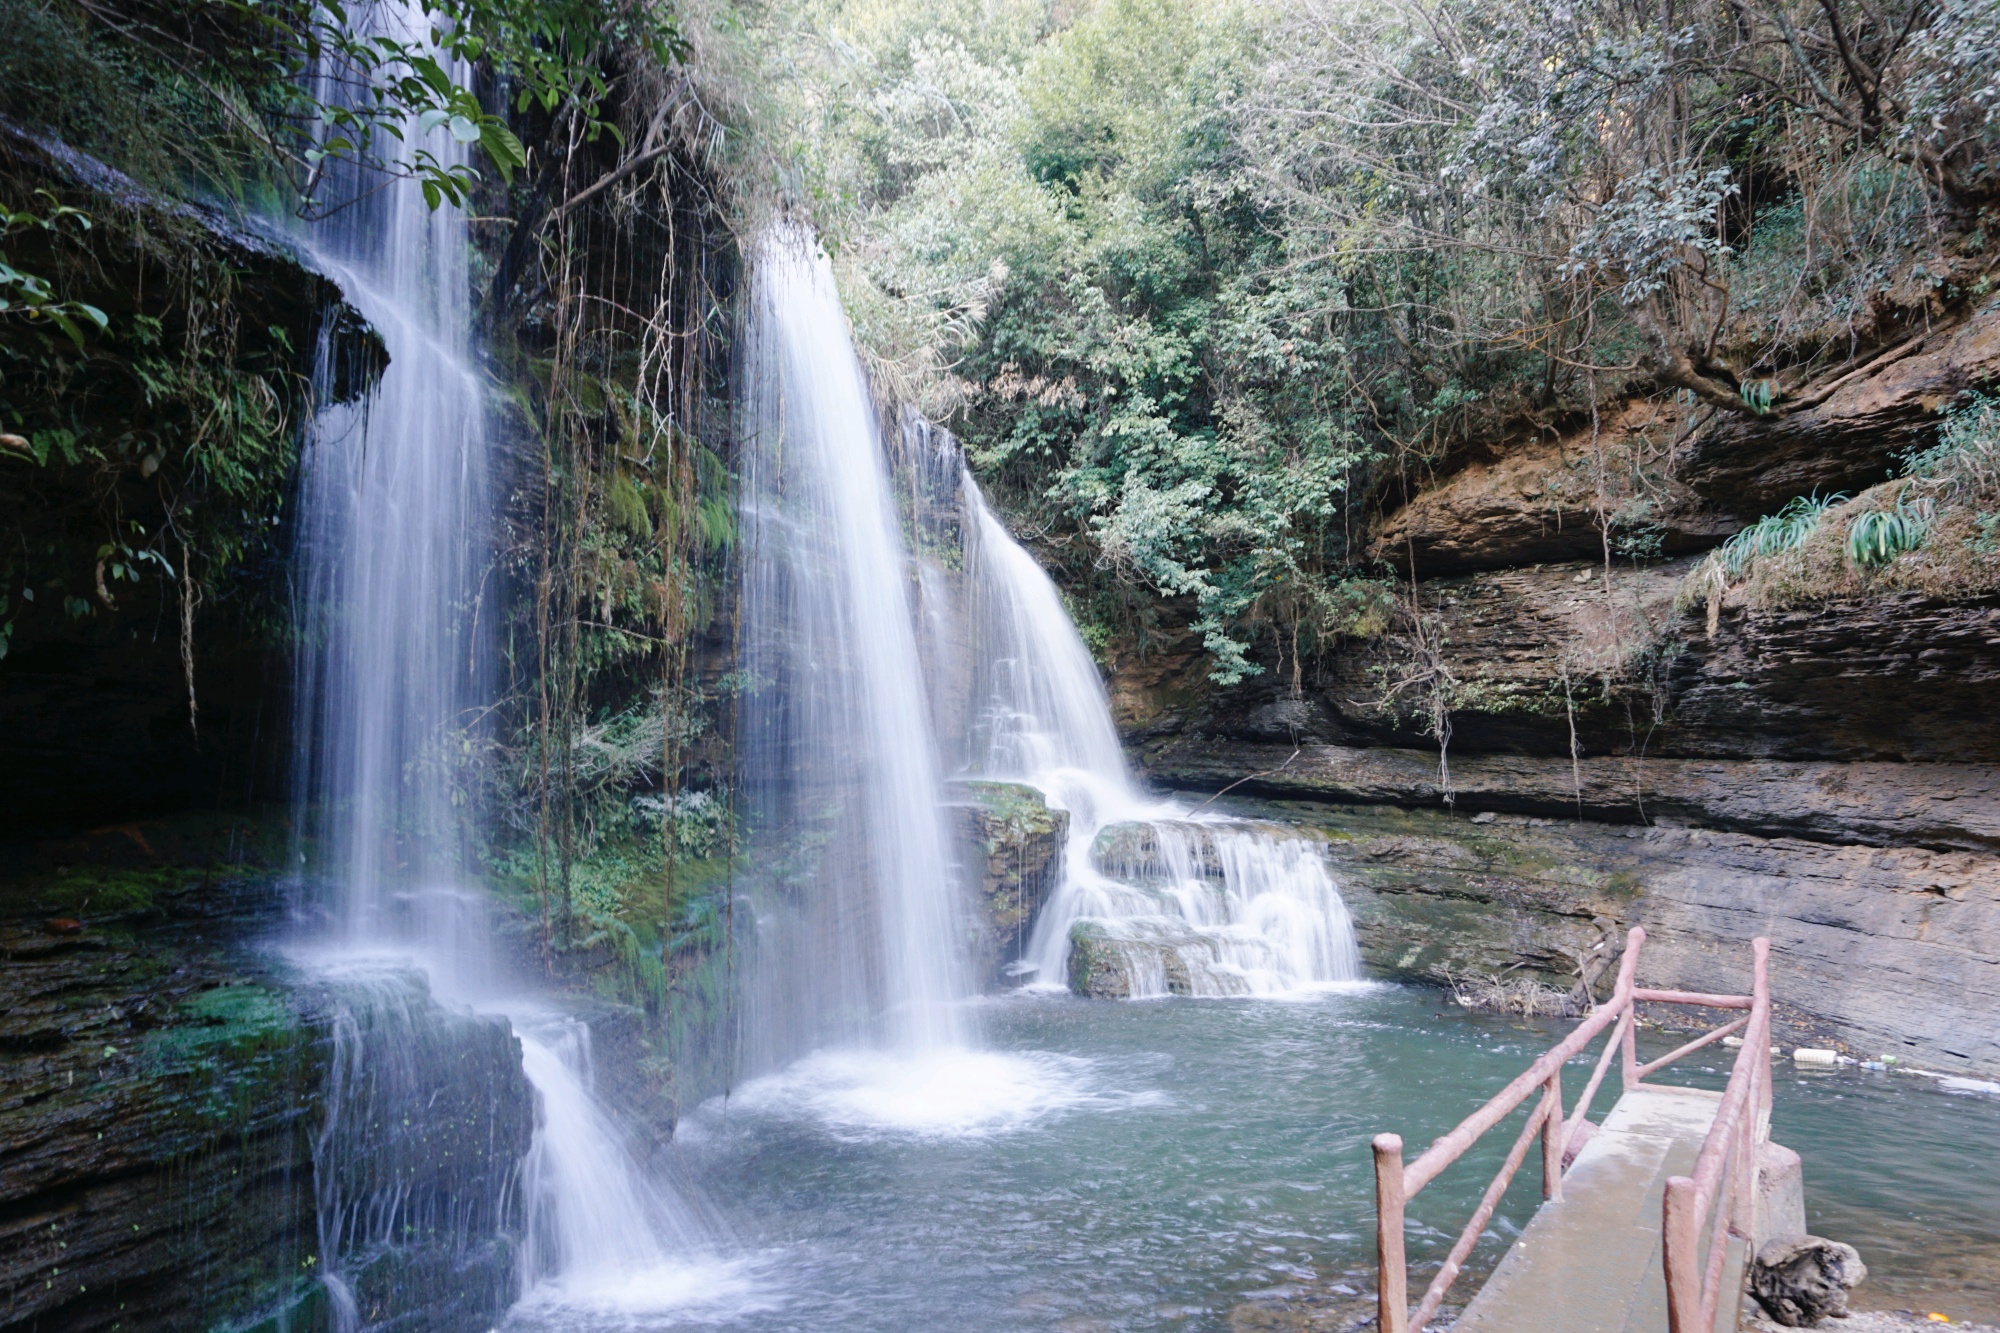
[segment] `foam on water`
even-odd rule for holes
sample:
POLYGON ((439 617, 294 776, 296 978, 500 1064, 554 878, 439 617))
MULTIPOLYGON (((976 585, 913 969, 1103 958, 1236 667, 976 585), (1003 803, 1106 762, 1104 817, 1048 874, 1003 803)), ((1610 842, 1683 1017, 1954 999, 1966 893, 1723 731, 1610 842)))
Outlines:
POLYGON ((820 1051, 777 1074, 755 1080, 734 1093, 725 1109, 718 1100, 703 1110, 710 1119, 726 1113, 812 1122, 836 1138, 862 1140, 886 1137, 971 1138, 1026 1130, 1062 1113, 1080 1110, 1111 1110, 1162 1103, 1164 1095, 1156 1091, 1123 1092, 1103 1089, 1090 1061, 1043 1052, 1004 1053, 963 1048, 944 1048, 915 1054, 865 1050, 820 1051))
POLYGON ((727 1323, 783 1308, 782 1289, 770 1278, 764 1258, 696 1257, 613 1271, 586 1270, 543 1282, 518 1302, 500 1328, 507 1333, 620 1333, 624 1330, 727 1323))

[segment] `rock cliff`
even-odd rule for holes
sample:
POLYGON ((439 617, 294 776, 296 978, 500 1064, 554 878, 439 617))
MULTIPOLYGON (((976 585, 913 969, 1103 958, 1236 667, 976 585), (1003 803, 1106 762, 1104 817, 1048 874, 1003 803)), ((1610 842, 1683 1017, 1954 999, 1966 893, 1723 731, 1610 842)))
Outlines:
POLYGON ((424 1020, 437 1067, 450 1072, 409 1105, 390 1106, 383 1078, 335 1079, 344 1054, 371 1037, 350 999, 294 971, 260 943, 281 925, 285 898, 267 865, 241 859, 258 830, 230 820, 111 828, 42 848, 45 864, 0 864, 0 965, 8 986, 0 1042, 8 1070, 0 1118, 0 1328, 46 1333, 143 1328, 162 1332, 331 1327, 325 1273, 338 1272, 362 1317, 393 1307, 439 1330, 485 1330, 515 1294, 510 1236, 519 1233, 517 1171, 533 1130, 533 1101, 505 1020, 450 1014, 421 996, 400 1007, 424 1020), (370 1245, 370 1210, 399 1224, 394 1246, 370 1245))
POLYGON ((1135 760, 1159 784, 1284 801, 1285 816, 1324 830, 1371 968, 1411 979, 1525 970, 1567 987, 1578 956, 1616 926, 1648 926, 1647 972, 1661 983, 1730 990, 1744 940, 1772 935, 1777 983, 1797 1030, 1939 1068, 2000 1072, 2000 594, 1965 570, 2000 558, 1954 547, 1951 579, 1848 571, 1819 585, 1797 578, 1777 596, 1725 590, 1699 554, 1798 495, 1876 482, 1897 459, 1933 439, 1941 406, 2000 377, 2000 302, 1925 326, 1767 416, 1688 417, 1671 398, 1635 399, 1589 423, 1520 433, 1471 450, 1380 520, 1372 550, 1395 571, 1397 612, 1385 632, 1330 642, 1301 662, 1266 654, 1263 674, 1226 689, 1209 683, 1198 641, 1167 630, 1113 662, 1112 698, 1135 760))

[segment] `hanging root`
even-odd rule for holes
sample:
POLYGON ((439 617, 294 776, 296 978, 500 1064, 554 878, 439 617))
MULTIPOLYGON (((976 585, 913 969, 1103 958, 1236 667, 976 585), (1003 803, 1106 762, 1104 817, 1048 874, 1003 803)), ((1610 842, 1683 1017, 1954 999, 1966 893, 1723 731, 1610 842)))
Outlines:
POLYGON ((181 616, 179 645, 188 699, 188 717, 191 735, 198 740, 198 704, 196 695, 194 651, 194 618, 199 599, 199 592, 192 577, 191 554, 186 542, 181 541, 181 616))

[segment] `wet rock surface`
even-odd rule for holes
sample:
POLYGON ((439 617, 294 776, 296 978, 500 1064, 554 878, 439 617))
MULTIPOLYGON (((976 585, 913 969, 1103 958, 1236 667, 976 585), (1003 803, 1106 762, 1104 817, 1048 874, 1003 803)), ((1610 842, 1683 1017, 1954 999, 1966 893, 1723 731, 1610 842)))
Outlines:
POLYGON ((268 869, 223 861, 185 865, 219 844, 245 853, 257 830, 223 822, 194 829, 131 824, 42 849, 41 856, 88 863, 37 869, 15 854, 0 885, 0 1328, 26 1332, 327 1327, 331 1316, 322 1275, 331 1268, 348 1278, 364 1322, 396 1302, 409 1328, 482 1331, 514 1296, 506 1233, 516 1228, 516 1170, 532 1131, 533 1102, 505 1021, 438 1013, 430 1031, 436 1067, 417 1101, 393 1109, 379 1092, 386 1061, 364 1076, 341 1066, 343 1019, 353 1012, 331 989, 300 977, 264 945, 283 925, 285 897, 268 869), (379 1194, 385 1169, 405 1202, 395 1246, 370 1251, 358 1209, 333 1226, 341 1207, 379 1194), (329 1092, 344 1073, 350 1113, 339 1127, 358 1149, 343 1167, 327 1131, 329 1092))
POLYGON ((1160 993, 1185 997, 1196 993, 1187 962, 1187 950, 1203 948, 1203 941, 1191 932, 1169 938, 1144 938, 1115 934, 1102 922, 1084 919, 1071 927, 1068 967, 1071 993, 1090 999, 1126 999, 1160 993), (1145 985, 1147 979, 1157 980, 1158 986, 1145 985))
POLYGON ((979 781, 952 783, 956 803, 949 807, 961 864, 968 869, 980 928, 974 974, 992 983, 1005 982, 1004 967, 1022 957, 1035 912, 1060 883, 1070 814, 1049 807, 1039 791, 1023 784, 979 781))
POLYGON ((488 1327, 516 1296, 516 1240, 523 1226, 520 1173, 534 1130, 534 1094, 523 1072, 520 1043, 505 1018, 442 1007, 419 976, 313 984, 318 1007, 330 1020, 329 1078, 321 1091, 313 1165, 317 1227, 332 1253, 319 1256, 351 1295, 365 1329, 478 1330, 488 1327))
POLYGON ((1623 827, 1509 815, 1481 823, 1445 811, 1289 803, 1244 803, 1245 812, 1285 818, 1324 835, 1327 858, 1351 912, 1369 973, 1437 985, 1449 975, 1527 974, 1564 990, 1576 981, 1578 961, 1633 924, 1648 928, 1643 973, 1650 984, 1733 994, 1745 985, 1749 939, 1761 933, 1772 937, 1779 1040, 1787 1045, 1833 1043, 1864 1059, 1887 1053, 1915 1065, 1986 1074, 2000 1069, 2000 1037, 1988 1017, 2000 1007, 2000 857, 1987 854, 1841 845, 1695 828, 1623 827))
POLYGON ((7 996, 0 1031, 7 1071, 0 1116, 0 1327, 25 1330, 206 1329, 227 1315, 310 1306, 317 1300, 312 1145, 326 1063, 325 1029, 274 983, 268 969, 230 947, 268 885, 241 881, 212 883, 185 902, 174 924, 82 920, 73 932, 33 918, 0 924, 0 986, 7 996))

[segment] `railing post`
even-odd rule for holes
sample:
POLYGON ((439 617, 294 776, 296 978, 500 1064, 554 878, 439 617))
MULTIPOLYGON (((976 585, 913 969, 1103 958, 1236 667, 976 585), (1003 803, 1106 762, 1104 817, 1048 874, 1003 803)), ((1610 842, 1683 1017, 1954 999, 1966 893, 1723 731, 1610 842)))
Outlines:
POLYGON ((1637 1023, 1636 1002, 1628 1007, 1623 1023, 1623 1033, 1620 1039, 1621 1049, 1621 1069, 1622 1087, 1624 1091, 1631 1091, 1640 1081, 1636 1056, 1636 1029, 1637 1023))
POLYGON ((1637 1019, 1636 1006, 1632 993, 1636 987, 1636 974, 1638 958, 1646 936, 1643 928, 1635 926, 1629 930, 1615 992, 1616 1000, 1622 1001, 1625 1009, 1622 1039, 1614 1031, 1614 1039, 1620 1040, 1622 1049, 1621 1074, 1622 1089, 1629 1092, 1638 1082, 1635 1035, 1637 1019))
MULTIPOLYGON (((1758 1043, 1755 1060, 1762 1076, 1761 1087, 1753 1110, 1758 1126, 1756 1138, 1759 1143, 1768 1137, 1769 1118, 1772 1106, 1771 1049, 1771 1026, 1768 975, 1770 943, 1768 937, 1757 937, 1753 943, 1752 1020, 1748 1029, 1762 1029, 1754 1034, 1758 1043)), ((1752 1036, 1752 1032, 1746 1030, 1746 1039, 1752 1036)))
POLYGON ((1561 1200, 1564 1145, 1563 1104, 1561 1084, 1561 1065, 1551 1073, 1544 1095, 1544 1104, 1547 1109, 1542 1129, 1543 1192, 1545 1200, 1561 1200))
POLYGON ((1663 1202, 1663 1262, 1668 1308, 1668 1333, 1695 1333, 1701 1322, 1701 1286, 1696 1185, 1690 1177, 1676 1176, 1666 1181, 1663 1202))
POLYGON ((1372 1139, 1376 1178, 1378 1276, 1378 1333, 1408 1333, 1408 1294, 1405 1249, 1404 1222, 1406 1199, 1401 1137, 1392 1133, 1383 1133, 1372 1139))

